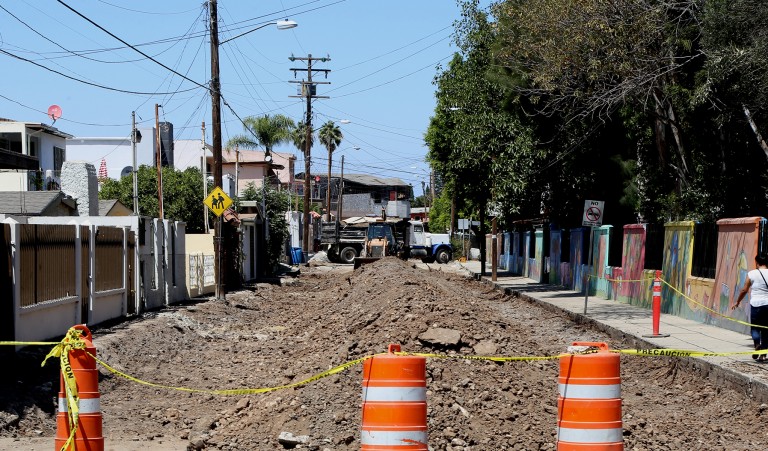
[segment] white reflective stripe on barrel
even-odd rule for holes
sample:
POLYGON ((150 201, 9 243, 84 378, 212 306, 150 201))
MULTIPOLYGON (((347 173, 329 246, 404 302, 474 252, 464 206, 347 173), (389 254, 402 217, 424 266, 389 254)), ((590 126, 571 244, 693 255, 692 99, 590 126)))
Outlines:
POLYGON ((558 427, 558 441, 562 442, 583 443, 612 443, 623 442, 623 428, 599 429, 579 429, 558 427))
POLYGON ((601 385, 589 385, 567 384, 558 384, 558 388, 560 396, 567 399, 613 399, 621 397, 621 384, 601 385))
POLYGON ((418 444, 422 444, 426 445, 428 441, 427 431, 378 431, 362 430, 361 439, 361 444, 366 445, 411 446, 418 444))
MULTIPOLYGON (((100 413, 100 398, 89 398, 85 399, 81 398, 78 403, 79 409, 79 413, 81 414, 100 413)), ((66 398, 58 398, 58 412, 68 412, 68 408, 66 398)))
POLYGON ((363 387, 363 401, 370 402, 426 402, 426 387, 363 387))

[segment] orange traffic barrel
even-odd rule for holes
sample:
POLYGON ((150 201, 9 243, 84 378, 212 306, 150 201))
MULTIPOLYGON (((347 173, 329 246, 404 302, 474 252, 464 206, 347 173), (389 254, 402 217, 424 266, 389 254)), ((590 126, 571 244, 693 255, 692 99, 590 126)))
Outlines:
POLYGON ((400 350, 400 345, 389 345, 388 354, 375 356, 365 361, 363 371, 363 402, 361 444, 361 450, 370 451, 401 450, 428 450, 426 387, 426 357, 396 355, 400 350))
MULTIPOLYGON (((71 371, 75 378, 77 389, 77 402, 79 413, 76 431, 70 449, 92 451, 104 451, 104 439, 102 433, 102 416, 100 408, 100 395, 98 387, 98 372, 95 359, 91 355, 96 356, 96 349, 92 342, 92 336, 90 330, 84 325, 77 325, 73 327, 81 331, 85 345, 85 349, 74 349, 69 352, 69 368, 63 368, 62 371, 71 371)), ((63 374, 60 374, 60 389, 58 397, 57 429, 55 439, 56 451, 61 450, 69 438, 72 428, 70 421, 67 400, 66 387, 63 374)))
POLYGON ((607 343, 585 342, 574 342, 572 350, 589 350, 596 347, 596 352, 563 355, 560 360, 557 437, 559 451, 615 451, 624 449, 622 421, 620 366, 620 354, 610 352, 607 343))

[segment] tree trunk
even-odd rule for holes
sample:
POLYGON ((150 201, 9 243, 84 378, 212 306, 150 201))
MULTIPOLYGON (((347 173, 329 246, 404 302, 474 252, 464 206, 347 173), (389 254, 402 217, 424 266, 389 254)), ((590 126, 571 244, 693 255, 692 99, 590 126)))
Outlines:
POLYGON ((768 145, 762 136, 756 124, 753 119, 749 110, 746 105, 742 105, 744 114, 756 138, 759 145, 768 158, 768 145))

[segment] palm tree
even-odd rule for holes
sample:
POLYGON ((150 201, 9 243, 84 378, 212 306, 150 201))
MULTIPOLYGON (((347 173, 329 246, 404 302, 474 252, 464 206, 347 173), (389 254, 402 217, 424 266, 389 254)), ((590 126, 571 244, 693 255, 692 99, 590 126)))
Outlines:
POLYGON ((266 155, 270 154, 275 145, 291 142, 296 125, 291 118, 280 114, 271 116, 267 115, 261 116, 251 116, 247 117, 243 120, 244 128, 248 134, 235 136, 228 140, 226 146, 227 148, 240 147, 251 149, 255 149, 260 145, 264 147, 266 155))
POLYGON ((319 128, 318 137, 321 144, 325 146, 328 151, 328 174, 327 181, 328 185, 327 190, 327 211, 328 219, 330 219, 331 209, 331 174, 332 152, 336 149, 343 139, 343 135, 339 127, 332 121, 328 121, 319 128))

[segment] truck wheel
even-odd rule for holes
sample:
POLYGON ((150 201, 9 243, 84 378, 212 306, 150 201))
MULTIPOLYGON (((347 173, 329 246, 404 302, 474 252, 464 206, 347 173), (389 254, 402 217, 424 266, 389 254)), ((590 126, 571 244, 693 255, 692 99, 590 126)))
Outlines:
POLYGON ((358 251, 353 247, 344 247, 339 254, 339 258, 341 262, 346 264, 350 264, 354 263, 355 258, 358 257, 358 251))
POLYGON ((435 256, 435 260, 439 263, 441 264, 445 264, 452 260, 452 256, 450 251, 446 249, 439 249, 436 254, 435 256))

